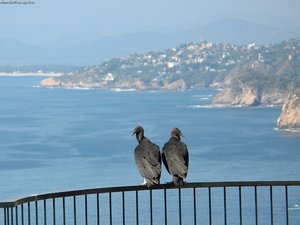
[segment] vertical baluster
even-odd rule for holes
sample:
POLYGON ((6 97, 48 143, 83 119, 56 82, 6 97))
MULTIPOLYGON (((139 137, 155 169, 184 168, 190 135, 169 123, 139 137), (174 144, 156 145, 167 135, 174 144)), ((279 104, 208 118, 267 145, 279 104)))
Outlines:
POLYGON ((97 225, 100 225, 100 204, 99 193, 97 193, 97 225))
POLYGON ((6 209, 7 215, 7 224, 10 225, 10 217, 9 208, 6 209))
POLYGON ((109 211, 110 225, 113 225, 112 216, 112 194, 113 193, 109 192, 109 211))
POLYGON ((63 225, 66 225, 66 219, 65 206, 65 197, 63 197, 62 201, 63 199, 63 225))
POLYGON ((212 209, 211 194, 211 187, 208 188, 208 193, 209 197, 208 195, 209 199, 209 224, 212 225, 212 209))
POLYGON ((16 225, 18 225, 18 206, 16 206, 15 209, 15 213, 16 225))
POLYGON ((4 212, 3 210, 3 217, 4 219, 3 224, 6 225, 7 224, 6 217, 6 208, 3 208, 4 212))
POLYGON ((48 224, 47 223, 47 212, 46 207, 47 207, 46 203, 46 199, 45 198, 44 202, 43 206, 44 204, 43 210, 44 208, 44 225, 48 224))
POLYGON ((88 225, 88 205, 87 196, 85 193, 85 225, 88 225))
POLYGON ((256 223, 254 224, 258 225, 258 198, 257 187, 256 185, 254 191, 255 189, 255 219, 256 223))
POLYGON ((31 216, 30 207, 30 203, 29 202, 27 203, 28 205, 27 209, 28 207, 28 225, 32 224, 31 223, 31 216))
POLYGON ((285 193, 286 207, 285 205, 286 209, 286 225, 289 225, 289 215, 288 206, 289 202, 288 193, 288 187, 289 186, 285 185, 285 193))
POLYGON ((138 191, 136 191, 136 224, 139 225, 139 204, 138 191))
POLYGON ((242 209, 242 188, 243 187, 239 186, 239 210, 240 224, 241 225, 243 224, 243 220, 242 209))
POLYGON ((153 202, 152 199, 153 201, 152 196, 152 189, 150 189, 150 225, 153 225, 153 202))
POLYGON ((196 188, 193 188, 193 196, 194 210, 194 225, 197 225, 197 212, 196 197, 196 188))
POLYGON ((76 196, 73 196, 73 203, 74 217, 74 225, 78 224, 77 223, 77 217, 76 202, 76 196))
POLYGON ((36 221, 36 225, 38 225, 38 202, 36 199, 35 204, 35 211, 36 221))
POLYGON ((271 225, 275 224, 272 222, 274 222, 273 209, 273 186, 270 186, 270 206, 271 220, 271 225))
POLYGON ((24 225, 24 207, 22 203, 21 208, 21 224, 24 225))
POLYGON ((13 207, 10 208, 11 212, 11 225, 14 225, 14 221, 13 212, 13 207))
POLYGON ((179 224, 182 225, 182 213, 181 198, 181 188, 178 188, 178 192, 179 206, 179 224))
POLYGON ((122 191, 122 209, 123 221, 123 225, 125 225, 126 221, 125 223, 126 220, 125 213, 125 193, 126 192, 122 191))
POLYGON ((223 190, 224 198, 223 196, 224 200, 224 224, 227 225, 227 200, 226 191, 226 187, 224 186, 223 190))
POLYGON ((164 190, 164 209, 165 213, 164 211, 165 215, 165 225, 169 224, 167 222, 167 193, 165 188, 164 190))
POLYGON ((53 210, 52 208, 53 212, 53 225, 56 225, 56 211, 55 198, 53 198, 53 202, 52 206, 53 210))

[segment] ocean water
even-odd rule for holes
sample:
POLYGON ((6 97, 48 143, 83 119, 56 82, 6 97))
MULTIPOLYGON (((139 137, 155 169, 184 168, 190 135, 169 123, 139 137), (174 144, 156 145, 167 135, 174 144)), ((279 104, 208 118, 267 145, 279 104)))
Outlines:
MULTIPOLYGON (((143 125, 146 136, 161 147, 169 139, 171 127, 179 127, 184 135, 183 141, 188 145, 190 156, 188 182, 217 181, 274 180, 300 180, 300 135, 284 133, 276 130, 276 121, 280 113, 281 108, 216 108, 206 107, 217 90, 209 89, 200 89, 188 91, 151 92, 129 91, 114 91, 71 89, 53 89, 36 87, 42 77, 0 77, 0 201, 40 193, 89 188, 140 184, 143 180, 134 164, 133 151, 138 142, 131 134, 136 125, 143 125)), ((169 182, 172 178, 163 170, 161 183, 169 182)))

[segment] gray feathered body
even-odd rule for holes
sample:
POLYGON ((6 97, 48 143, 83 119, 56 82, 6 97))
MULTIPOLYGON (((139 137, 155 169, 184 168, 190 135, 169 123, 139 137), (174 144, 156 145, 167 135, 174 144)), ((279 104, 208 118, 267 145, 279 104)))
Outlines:
POLYGON ((147 183, 147 186, 151 186, 160 183, 161 171, 161 157, 160 153, 159 146, 153 143, 148 139, 144 136, 135 149, 134 156, 136 164, 140 173, 145 179, 147 183))
POLYGON ((173 183, 176 185, 182 185, 183 183, 183 179, 185 179, 188 173, 189 157, 187 146, 177 138, 173 137, 171 137, 167 143, 166 142, 162 150, 162 156, 163 162, 167 170, 173 177, 173 183))

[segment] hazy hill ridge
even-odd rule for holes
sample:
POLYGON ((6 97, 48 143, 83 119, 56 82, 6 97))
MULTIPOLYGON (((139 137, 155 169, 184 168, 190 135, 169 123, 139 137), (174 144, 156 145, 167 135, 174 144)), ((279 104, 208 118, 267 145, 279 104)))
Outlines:
POLYGON ((42 38, 25 39, 17 40, 19 37, 11 38, 7 38, 0 35, 0 65, 74 65, 81 66, 101 63, 115 57, 121 57, 135 53, 142 53, 144 52, 169 48, 194 41, 198 42, 204 40, 209 40, 216 43, 231 43, 240 45, 244 44, 253 43, 263 44, 276 43, 296 37, 300 37, 300 31, 299 27, 282 28, 241 20, 236 18, 232 18, 203 24, 196 22, 192 25, 184 27, 165 28, 156 30, 151 30, 143 32, 115 35, 105 35, 98 33, 97 29, 82 33, 76 33, 65 36, 60 36, 55 39, 50 39, 51 35, 43 35, 42 38))
POLYGON ((278 44, 268 45, 258 45, 254 44, 242 45, 215 43, 204 41, 205 42, 183 44, 175 48, 141 54, 135 54, 128 56, 109 60, 99 65, 83 67, 79 71, 56 78, 52 78, 46 79, 41 82, 41 86, 62 87, 72 88, 76 87, 110 89, 118 88, 123 89, 154 90, 164 90, 177 89, 182 90, 200 87, 209 87, 222 88, 226 89, 213 99, 215 104, 249 105, 270 104, 282 105, 287 92, 296 89, 300 87, 300 39, 292 39, 278 44))

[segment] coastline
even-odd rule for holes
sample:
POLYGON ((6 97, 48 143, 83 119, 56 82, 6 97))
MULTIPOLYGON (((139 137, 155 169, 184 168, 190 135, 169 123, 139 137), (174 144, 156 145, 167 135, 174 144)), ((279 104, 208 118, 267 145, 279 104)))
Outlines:
POLYGON ((14 72, 10 73, 6 72, 0 72, 0 76, 7 76, 18 77, 35 76, 52 77, 58 77, 63 75, 63 73, 52 73, 36 72, 27 72, 29 73, 23 72, 14 72))

